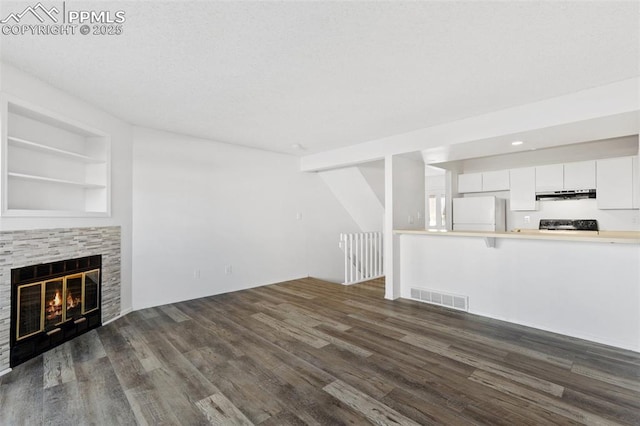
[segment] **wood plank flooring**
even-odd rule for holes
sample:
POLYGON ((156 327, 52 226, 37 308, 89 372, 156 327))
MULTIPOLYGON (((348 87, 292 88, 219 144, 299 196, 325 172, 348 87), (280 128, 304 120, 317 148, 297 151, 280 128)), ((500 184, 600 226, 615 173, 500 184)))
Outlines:
POLYGON ((346 287, 309 278, 134 312, 110 324, 86 334, 24 364, 0 378, 0 425, 87 425, 299 425, 375 424, 380 425, 482 424, 499 425, 584 424, 640 424, 640 354, 406 300, 384 301, 382 279, 346 287))

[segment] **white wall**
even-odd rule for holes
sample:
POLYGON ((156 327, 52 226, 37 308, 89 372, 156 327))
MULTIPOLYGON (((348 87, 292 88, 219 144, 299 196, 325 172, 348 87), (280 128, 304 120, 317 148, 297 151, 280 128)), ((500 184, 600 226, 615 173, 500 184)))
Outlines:
POLYGON ((385 159, 385 202, 384 259, 384 266, 386 279, 385 292, 385 299, 395 299, 400 297, 400 250, 398 236, 393 234, 393 229, 425 229, 425 171, 424 162, 400 156, 390 156, 385 159))
POLYGON ((495 248, 487 248, 482 238, 441 236, 437 235, 401 235, 401 263, 402 297, 410 298, 410 287, 430 289, 452 294, 469 296, 469 310, 473 313, 628 349, 640 351, 640 246, 636 244, 618 244, 531 240, 497 239, 495 248))
POLYGON ((400 156, 393 156, 393 211, 393 223, 394 229, 425 229, 424 215, 425 203, 425 169, 422 161, 400 156))
POLYGON ((359 167, 350 167, 326 171, 318 172, 318 174, 358 225, 360 230, 364 232, 382 232, 383 226, 384 207, 368 181, 363 174, 359 167))
POLYGON ((88 125, 111 135, 111 160, 112 164, 111 193, 112 215, 108 218, 38 218, 0 217, 0 230, 15 230, 72 227, 105 226, 121 226, 122 238, 122 265, 121 278, 122 282, 121 305, 122 312, 131 309, 131 264, 132 226, 131 222, 132 208, 131 196, 132 156, 131 127, 126 123, 97 109, 90 105, 22 72, 7 64, 0 62, 0 91, 18 98, 60 115, 88 125))
POLYGON ((344 274, 342 253, 338 247, 339 232, 357 232, 357 226, 317 174, 299 173, 299 160, 295 157, 136 127, 134 131, 134 175, 133 184, 134 216, 133 276, 135 284, 133 296, 135 309, 216 294, 308 276, 340 282, 344 274), (225 266, 232 266, 232 274, 225 274, 225 266))
POLYGON ((364 177, 376 195, 383 206, 385 202, 385 173, 384 160, 371 162, 358 165, 358 167, 364 177))
POLYGON ((540 219, 555 219, 559 218, 574 219, 595 219, 598 221, 599 229, 607 231, 626 231, 633 230, 640 231, 640 210, 602 210, 597 208, 597 203, 595 199, 583 200, 538 201, 538 210, 527 212, 520 211, 514 212, 508 211, 507 220, 509 229, 517 228, 528 229, 537 229, 540 219), (530 223, 525 222, 525 216, 529 216, 530 223))

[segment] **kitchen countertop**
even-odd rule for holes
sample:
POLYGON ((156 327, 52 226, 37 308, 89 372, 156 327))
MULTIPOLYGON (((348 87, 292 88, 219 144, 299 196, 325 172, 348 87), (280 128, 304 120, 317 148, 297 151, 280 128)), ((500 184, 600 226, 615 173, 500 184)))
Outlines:
POLYGON ((394 234, 406 234, 451 237, 470 237, 491 238, 514 239, 527 239, 559 241, 595 242, 602 243, 640 244, 640 231, 601 231, 597 232, 573 231, 550 231, 531 229, 522 229, 505 232, 458 231, 403 230, 394 230, 394 234))

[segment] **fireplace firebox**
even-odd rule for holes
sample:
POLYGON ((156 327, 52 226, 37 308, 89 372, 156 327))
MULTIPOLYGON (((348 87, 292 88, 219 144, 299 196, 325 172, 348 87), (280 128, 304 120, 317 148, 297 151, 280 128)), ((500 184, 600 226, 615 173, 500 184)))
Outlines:
POLYGON ((15 366, 77 336, 101 325, 101 276, 102 256, 92 256, 12 269, 11 274, 11 334, 10 367, 15 366))

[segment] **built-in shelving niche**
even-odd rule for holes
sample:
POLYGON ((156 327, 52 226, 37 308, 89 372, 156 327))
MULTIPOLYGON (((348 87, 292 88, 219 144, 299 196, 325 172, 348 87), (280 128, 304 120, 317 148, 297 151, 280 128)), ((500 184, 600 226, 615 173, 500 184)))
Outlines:
POLYGON ((110 139, 109 135, 80 123, 30 105, 22 101, 4 97, 2 101, 2 191, 2 215, 7 216, 110 216, 110 139))

